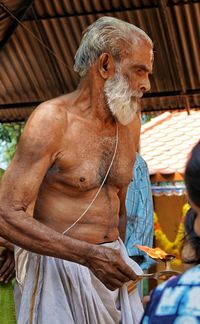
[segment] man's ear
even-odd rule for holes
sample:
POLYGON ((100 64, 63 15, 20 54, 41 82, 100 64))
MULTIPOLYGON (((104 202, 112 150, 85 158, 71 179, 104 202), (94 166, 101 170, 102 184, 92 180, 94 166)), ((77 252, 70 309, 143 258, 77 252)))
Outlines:
POLYGON ((102 53, 99 58, 98 61, 98 70, 100 74, 103 79, 107 79, 114 74, 115 70, 115 67, 113 57, 108 53, 102 53))

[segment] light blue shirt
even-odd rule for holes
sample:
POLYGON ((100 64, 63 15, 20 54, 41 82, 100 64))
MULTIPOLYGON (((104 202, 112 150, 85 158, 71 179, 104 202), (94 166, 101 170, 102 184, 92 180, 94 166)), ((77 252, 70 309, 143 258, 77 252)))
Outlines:
POLYGON ((125 243, 129 256, 144 256, 144 262, 140 265, 143 270, 147 270, 149 267, 155 263, 146 253, 138 249, 135 245, 137 244, 152 247, 153 241, 153 204, 152 197, 151 188, 148 169, 147 165, 143 158, 137 153, 133 171, 133 179, 129 185, 126 197, 126 209, 127 217, 126 236, 125 243))

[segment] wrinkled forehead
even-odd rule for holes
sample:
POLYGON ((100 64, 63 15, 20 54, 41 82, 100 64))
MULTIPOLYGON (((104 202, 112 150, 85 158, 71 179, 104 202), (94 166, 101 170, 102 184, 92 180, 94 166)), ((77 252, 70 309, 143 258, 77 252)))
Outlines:
POLYGON ((133 65, 142 66, 146 66, 147 70, 151 73, 152 72, 154 57, 153 49, 153 45, 149 42, 145 40, 142 39, 136 43, 132 43, 127 50, 128 51, 124 50, 124 53, 121 58, 121 64, 129 66, 133 65))
POLYGON ((138 38, 136 42, 134 38, 134 40, 130 49, 133 56, 135 53, 136 57, 139 53, 139 55, 143 55, 143 53, 148 56, 151 62, 153 63, 154 57, 153 48, 153 44, 149 38, 149 40, 144 38, 138 38))

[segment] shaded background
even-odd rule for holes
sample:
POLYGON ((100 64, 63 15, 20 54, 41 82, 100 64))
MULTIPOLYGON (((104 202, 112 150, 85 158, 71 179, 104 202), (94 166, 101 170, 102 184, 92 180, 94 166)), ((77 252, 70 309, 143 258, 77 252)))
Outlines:
POLYGON ((0 1, 0 122, 24 120, 38 104, 53 97, 72 91, 77 85, 79 79, 73 71, 73 58, 80 42, 82 31, 90 24, 98 18, 105 15, 113 16, 132 23, 143 29, 153 40, 155 53, 154 73, 151 77, 152 90, 141 99, 143 112, 162 112, 168 110, 196 108, 200 107, 200 64, 199 60, 200 36, 199 24, 200 18, 200 8, 199 1, 157 0, 78 0, 8 0, 0 1))

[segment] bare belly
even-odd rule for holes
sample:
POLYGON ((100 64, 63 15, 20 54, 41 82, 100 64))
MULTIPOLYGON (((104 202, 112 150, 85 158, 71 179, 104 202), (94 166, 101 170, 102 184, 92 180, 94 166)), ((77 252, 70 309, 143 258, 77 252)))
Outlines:
MULTIPOLYGON (((105 186, 93 204, 83 217, 71 228, 64 234, 76 239, 85 241, 91 243, 98 244, 116 240, 119 235, 118 228, 119 216, 119 200, 116 188, 105 186)), ((75 223, 79 217, 83 214, 95 195, 97 188, 94 189, 85 193, 79 193, 71 195, 66 192, 64 193, 54 188, 45 188, 40 191, 35 207, 34 213, 34 217, 44 224, 61 233, 68 229, 71 225, 75 223)))

